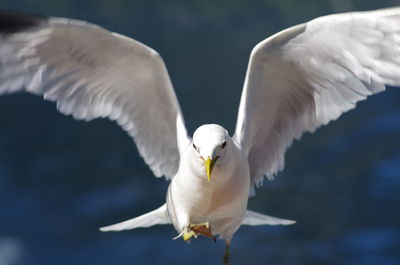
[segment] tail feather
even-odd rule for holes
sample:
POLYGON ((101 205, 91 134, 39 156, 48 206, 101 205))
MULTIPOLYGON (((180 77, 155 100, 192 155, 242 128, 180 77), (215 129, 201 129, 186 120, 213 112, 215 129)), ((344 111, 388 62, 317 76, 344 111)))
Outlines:
POLYGON ((290 225, 296 223, 296 221, 284 219, 279 218, 266 215, 259 213, 253 211, 247 210, 245 214, 245 216, 242 222, 242 225, 249 225, 253 226, 260 225, 290 225))
POLYGON ((106 232, 109 231, 117 231, 128 230, 137 228, 142 227, 148 227, 156 225, 166 224, 170 224, 171 222, 167 209, 166 203, 159 208, 147 213, 129 220, 123 222, 108 226, 100 228, 100 231, 106 232))

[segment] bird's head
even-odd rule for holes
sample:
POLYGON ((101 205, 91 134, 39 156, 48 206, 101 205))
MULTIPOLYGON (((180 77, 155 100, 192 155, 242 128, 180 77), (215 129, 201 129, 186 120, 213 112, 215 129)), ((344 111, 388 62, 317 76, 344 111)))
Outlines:
POLYGON ((207 124, 201 126, 194 132, 192 146, 195 154, 204 166, 205 172, 209 181, 210 181, 212 172, 215 165, 225 159, 228 151, 232 142, 230 137, 226 129, 219 125, 213 124, 207 124))

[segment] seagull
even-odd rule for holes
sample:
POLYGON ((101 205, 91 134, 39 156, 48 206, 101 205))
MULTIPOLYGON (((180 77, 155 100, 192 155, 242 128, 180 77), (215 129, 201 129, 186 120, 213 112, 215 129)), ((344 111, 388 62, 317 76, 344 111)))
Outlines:
POLYGON ((133 139, 139 152, 156 177, 164 176, 170 183, 166 196, 166 203, 152 211, 121 223, 101 228, 102 231, 118 231, 163 224, 172 224, 178 233, 176 237, 188 242, 201 235, 215 240, 217 236, 225 240, 226 245, 223 261, 225 265, 229 262, 231 239, 241 225, 290 225, 293 221, 265 215, 247 209, 248 199, 263 182, 265 178, 271 179, 284 168, 284 154, 294 140, 338 118, 341 114, 354 108, 357 102, 385 90, 385 86, 400 86, 400 7, 373 11, 347 13, 324 16, 284 30, 258 43, 251 52, 239 107, 235 132, 231 135, 219 124, 206 124, 199 127, 191 137, 187 134, 182 113, 164 62, 156 51, 135 40, 90 23, 77 20, 4 12, 0 12, 0 95, 24 91, 41 96, 46 100, 56 102, 59 111, 76 119, 88 121, 98 118, 107 118, 118 123, 133 139))

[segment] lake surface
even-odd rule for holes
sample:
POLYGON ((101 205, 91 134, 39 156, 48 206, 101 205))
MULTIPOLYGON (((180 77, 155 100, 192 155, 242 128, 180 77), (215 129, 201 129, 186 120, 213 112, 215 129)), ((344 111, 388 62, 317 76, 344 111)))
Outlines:
MULTIPOLYGON (((89 123, 79 122, 57 113, 53 104, 31 95, 0 96, 0 227, 0 265, 49 265, 94 264, 98 265, 151 264, 220 264, 224 249, 223 241, 214 242, 205 238, 196 239, 189 245, 181 240, 172 240, 176 233, 172 226, 162 226, 116 233, 101 233, 97 228, 140 215, 164 203, 168 182, 154 177, 137 153, 134 143, 117 125, 106 120, 97 120, 89 123)), ((276 265, 396 265, 400 263, 400 89, 393 88, 362 103, 354 110, 312 135, 306 134, 289 149, 286 158, 286 169, 273 181, 265 181, 264 186, 257 190, 257 196, 249 200, 249 207, 253 210, 284 218, 296 220, 297 224, 290 226, 241 227, 234 237, 231 260, 233 265, 271 264, 276 265)), ((209 60, 224 48, 223 44, 213 44, 212 40, 223 27, 221 23, 209 32, 205 30, 211 23, 188 14, 188 28, 171 23, 175 38, 167 38, 164 25, 153 33, 144 33, 144 26, 136 26, 140 39, 161 51, 169 67, 190 133, 204 122, 216 122, 226 126, 232 132, 246 63, 251 47, 259 37, 241 35, 239 44, 232 42, 233 49, 221 53, 221 61, 215 59, 213 71, 207 63, 189 64, 205 55, 204 61, 209 60), (185 39, 189 45, 205 45, 211 54, 191 57, 190 53, 178 56, 185 39), (208 83, 215 94, 208 110, 199 109, 199 102, 206 100, 200 96, 208 83), (198 27, 203 30, 196 40, 193 33, 198 27), (244 50, 234 50, 244 42, 249 42, 244 50), (217 107, 221 101, 228 107, 221 109, 217 107), (238 55, 237 62, 231 58, 233 53, 238 55)), ((106 23, 115 30, 119 29, 108 17, 93 13, 90 21, 106 23)), ((220 36, 219 42, 234 40, 235 23, 225 25, 231 34, 220 36)), ((35 10, 40 13, 64 10, 67 17, 73 14, 59 7, 46 11, 43 7, 35 10)), ((236 29, 242 32, 248 32, 241 23, 236 29)), ((268 32, 278 27, 274 25, 264 31, 268 32)), ((27 11, 30 6, 22 6, 21 10, 27 11)), ((124 25, 120 29, 124 33, 128 26, 124 25)), ((278 25, 281 29, 288 21, 278 25)))

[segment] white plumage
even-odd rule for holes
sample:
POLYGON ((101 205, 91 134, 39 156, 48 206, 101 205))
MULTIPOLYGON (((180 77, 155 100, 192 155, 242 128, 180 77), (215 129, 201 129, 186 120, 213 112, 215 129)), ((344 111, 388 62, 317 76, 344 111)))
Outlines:
POLYGON ((247 211, 247 199, 253 186, 261 184, 265 176, 271 178, 284 167, 284 154, 295 138, 299 139, 304 132, 311 132, 337 118, 343 113, 355 107, 357 102, 384 90, 386 85, 400 86, 400 7, 376 11, 329 15, 282 31, 256 45, 251 54, 239 109, 236 130, 231 138, 224 128, 215 124, 204 125, 197 129, 192 140, 187 135, 183 118, 166 68, 160 56, 152 49, 134 40, 85 22, 67 19, 34 17, 11 14, 1 14, 0 33, 0 94, 11 93, 24 90, 31 93, 41 95, 47 100, 57 102, 57 108, 64 114, 70 114, 77 119, 90 120, 104 116, 115 121, 133 138, 141 155, 157 177, 164 176, 172 180, 167 195, 167 203, 152 212, 116 225, 102 228, 103 231, 130 229, 168 223, 172 223, 180 235, 187 240, 200 234, 211 237, 216 233, 226 240, 228 246, 224 261, 228 262, 230 240, 240 225, 289 224, 294 222, 247 211))
POLYGON ((375 11, 332 15, 315 19, 309 22, 285 30, 259 43, 252 51, 240 105, 235 137, 248 155, 252 180, 257 184, 262 183, 264 174, 270 178, 284 167, 284 154, 294 139, 299 139, 303 132, 312 132, 319 127, 337 118, 343 113, 355 107, 356 103, 370 95, 383 91, 386 85, 400 86, 400 48, 399 44, 400 8, 375 11))

